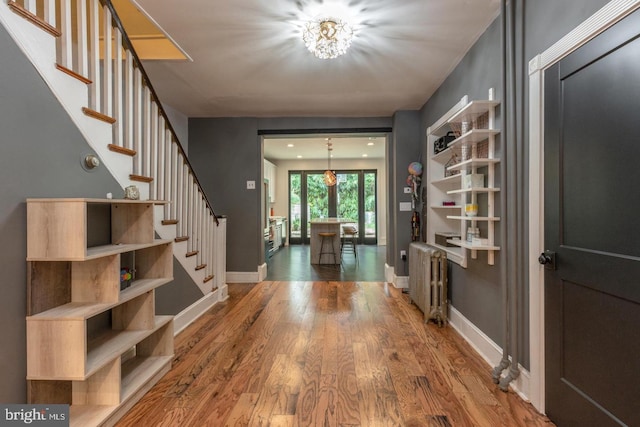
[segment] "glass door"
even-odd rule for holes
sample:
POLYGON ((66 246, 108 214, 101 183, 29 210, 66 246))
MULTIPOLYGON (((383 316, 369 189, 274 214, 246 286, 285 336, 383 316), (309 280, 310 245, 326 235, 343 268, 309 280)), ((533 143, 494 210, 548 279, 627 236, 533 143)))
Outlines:
POLYGON ((290 244, 310 244, 310 223, 312 219, 333 217, 348 218, 356 225, 359 231, 358 242, 368 244, 377 244, 377 232, 376 171, 336 171, 338 184, 333 187, 328 187, 324 184, 323 171, 289 171, 289 190, 290 244))

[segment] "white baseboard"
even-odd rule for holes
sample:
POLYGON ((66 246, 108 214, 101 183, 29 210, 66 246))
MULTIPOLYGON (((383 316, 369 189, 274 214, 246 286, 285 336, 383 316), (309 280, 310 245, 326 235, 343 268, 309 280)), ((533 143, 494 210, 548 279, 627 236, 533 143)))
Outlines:
POLYGON ((408 288, 409 278, 408 276, 395 276, 394 279, 393 283, 396 288, 408 288))
POLYGON ((385 281, 389 283, 393 283, 394 281, 395 276, 394 267, 389 265, 385 263, 385 281))
MULTIPOLYGON (((471 346, 487 363, 492 368, 497 366, 502 358, 502 349, 484 333, 452 306, 449 306, 449 323, 471 346)), ((524 401, 529 401, 530 379, 530 373, 519 364, 520 376, 509 385, 524 401)))
POLYGON ((266 263, 263 263, 262 265, 258 267, 258 276, 259 282, 264 281, 267 276, 268 272, 268 268, 266 263))
MULTIPOLYGON (((188 307, 183 310, 174 317, 174 336, 180 333, 188 326, 196 320, 209 309, 218 302, 224 300, 220 298, 221 290, 220 288, 204 296, 188 307)), ((228 294, 227 293, 225 284, 224 295, 228 294)))
POLYGON ((226 283, 260 283, 260 271, 252 272, 232 272, 226 271, 226 283))

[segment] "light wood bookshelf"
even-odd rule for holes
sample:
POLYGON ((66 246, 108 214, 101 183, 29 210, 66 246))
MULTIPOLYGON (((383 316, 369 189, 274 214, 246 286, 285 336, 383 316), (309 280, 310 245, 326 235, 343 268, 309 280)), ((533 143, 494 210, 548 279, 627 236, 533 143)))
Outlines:
POLYGON ((27 375, 29 403, 47 404, 65 403, 70 405, 70 426, 91 426, 112 425, 170 369, 173 353, 173 316, 159 316, 155 314, 155 289, 173 280, 172 241, 156 239, 153 227, 153 205, 164 202, 100 199, 27 199, 28 314, 27 319, 27 375), (124 266, 131 269, 134 277, 127 288, 121 290, 120 271, 124 266), (97 243, 92 233, 110 235, 97 243))

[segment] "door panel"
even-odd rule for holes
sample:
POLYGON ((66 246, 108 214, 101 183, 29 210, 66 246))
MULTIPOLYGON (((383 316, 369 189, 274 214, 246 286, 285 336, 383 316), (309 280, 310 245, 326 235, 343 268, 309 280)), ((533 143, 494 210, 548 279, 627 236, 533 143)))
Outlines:
POLYGON ((637 112, 640 108, 640 12, 635 12, 545 72, 545 249, 556 252, 557 270, 545 270, 546 401, 547 415, 560 426, 640 425, 640 411, 636 410, 640 387, 640 229, 637 222, 640 205, 640 192, 634 188, 640 181, 640 137, 637 112))

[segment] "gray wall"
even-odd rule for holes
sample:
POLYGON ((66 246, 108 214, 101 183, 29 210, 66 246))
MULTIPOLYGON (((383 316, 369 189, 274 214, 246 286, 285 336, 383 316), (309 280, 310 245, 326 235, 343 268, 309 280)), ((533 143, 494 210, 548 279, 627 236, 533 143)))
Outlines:
MULTIPOLYGON (((393 212, 392 224, 393 236, 389 236, 387 240, 393 240, 393 243, 387 251, 387 264, 395 267, 395 274, 399 276, 408 276, 409 272, 408 265, 408 255, 406 263, 400 259, 400 251, 405 250, 407 254, 411 240, 411 219, 413 211, 399 211, 400 202, 411 202, 412 198, 411 194, 404 194, 404 189, 407 185, 406 180, 409 175, 408 168, 409 164, 416 161, 421 161, 421 153, 422 141, 420 127, 420 115, 418 111, 399 111, 393 115, 393 143, 391 149, 393 153, 390 160, 392 169, 390 170, 391 188, 389 199, 389 210, 393 212)), ((420 207, 416 205, 414 209, 420 213, 420 207)))
POLYGON ((189 124, 188 122, 189 118, 177 110, 166 104, 163 104, 163 109, 164 109, 173 128, 186 154, 188 155, 188 128, 189 124))
POLYGON ((258 266, 264 263, 263 229, 261 223, 261 199, 260 184, 263 180, 263 147, 259 131, 318 130, 325 130, 365 128, 391 128, 391 120, 387 118, 190 118, 189 123, 189 158, 217 214, 228 216, 227 225, 227 271, 236 272, 257 272, 258 266), (247 180, 256 181, 256 190, 247 190, 246 185, 247 180))
MULTIPOLYGON (((4 28, 0 25, 0 55, 2 62, 0 69, 0 128, 2 141, 0 145, 0 241, 0 259, 2 275, 0 306, 0 322, 3 326, 0 350, 0 372, 2 379, 0 386, 0 403, 26 403, 26 332, 25 327, 26 305, 26 198, 39 197, 105 197, 106 193, 122 194, 122 189, 103 166, 88 174, 80 167, 80 156, 92 151, 82 136, 32 65, 15 44, 4 28)), ((158 296, 158 305, 165 313, 174 314, 201 297, 194 294, 193 289, 197 287, 180 268, 176 268, 176 280, 160 291, 168 296, 166 300, 158 296), (175 293, 181 295, 176 301, 175 293)))
MULTIPOLYGON (((528 185, 528 72, 528 62, 537 54, 542 52, 606 4, 607 0, 538 0, 534 1, 516 0, 517 21, 516 30, 517 65, 516 69, 519 164, 524 165, 517 172, 523 191, 508 193, 507 197, 520 197, 523 202, 521 215, 523 219, 522 224, 526 226, 528 218, 528 210, 526 189, 528 185)), ((466 94, 472 99, 485 99, 489 87, 496 88, 496 99, 503 100, 501 88, 500 17, 487 30, 421 110, 422 135, 428 127, 466 94)), ((451 263, 450 296, 453 305, 495 342, 503 346, 501 321, 503 316, 499 275, 499 259, 493 267, 486 264, 486 255, 480 254, 477 260, 470 260, 467 270, 451 263)), ((524 274, 524 282, 519 292, 523 305, 520 316, 523 331, 518 342, 523 365, 527 368, 529 363, 528 320, 528 261, 537 254, 527 254, 528 242, 525 236, 518 244, 518 251, 525 253, 522 262, 509 258, 524 274)), ((501 107, 498 111, 497 128, 502 126, 501 107)))

